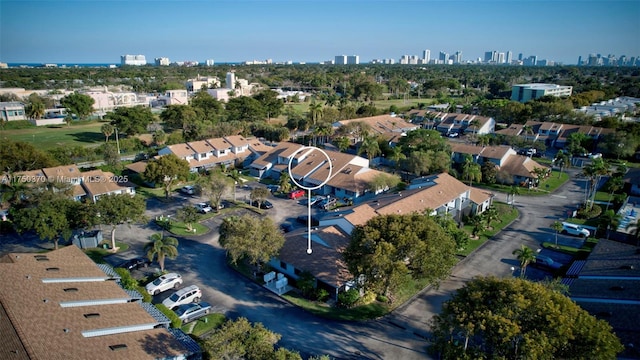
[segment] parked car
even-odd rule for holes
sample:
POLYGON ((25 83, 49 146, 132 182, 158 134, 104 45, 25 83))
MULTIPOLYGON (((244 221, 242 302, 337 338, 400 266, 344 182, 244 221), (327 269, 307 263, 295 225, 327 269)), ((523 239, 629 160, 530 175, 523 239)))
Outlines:
POLYGON ((455 138, 459 136, 459 133, 457 132, 450 132, 452 133, 448 133, 447 136, 450 138, 455 138))
POLYGON ((156 295, 164 291, 174 288, 176 289, 179 288, 183 281, 180 274, 175 273, 170 273, 163 275, 146 285, 146 289, 148 293, 152 295, 156 295))
POLYGON ((323 200, 320 204, 320 208, 324 209, 322 210, 327 210, 336 205, 337 203, 337 199, 333 197, 331 197, 323 200))
POLYGON ((316 195, 317 196, 312 196, 309 200, 311 206, 312 206, 324 200, 325 198, 324 196, 316 195))
POLYGON ((581 226, 576 224, 563 222, 563 224, 562 222, 563 227, 561 231, 562 234, 567 234, 575 236, 585 237, 589 237, 590 235, 590 231, 581 226))
POLYGON ((144 268, 148 267, 151 263, 151 262, 148 258, 142 257, 138 257, 124 261, 117 266, 116 267, 120 268, 124 268, 130 271, 135 270, 140 268, 144 268))
POLYGON ((280 224, 280 229, 285 233, 292 231, 294 229, 294 225, 291 223, 287 222, 280 224))
POLYGON ((295 190, 289 193, 288 197, 290 198, 288 199, 294 199, 294 200, 305 196, 305 191, 301 189, 297 189, 299 190, 295 190))
POLYGON ((561 268, 563 265, 555 261, 549 257, 542 255, 537 255, 535 261, 532 265, 552 270, 557 270, 561 268))
POLYGON ((193 302, 198 303, 202 296, 202 292, 197 285, 190 285, 173 293, 172 295, 165 299, 162 303, 165 306, 170 309, 173 309, 180 305, 192 303, 193 302))
POLYGON ((281 186, 279 185, 267 185, 267 189, 271 192, 276 192, 280 190, 281 186))
POLYGON ((212 307, 210 303, 204 302, 200 303, 195 303, 179 305, 174 311, 178 317, 182 320, 183 324, 196 320, 210 313, 212 307))
POLYGON ((266 200, 265 200, 261 202, 261 203, 257 201, 250 202, 251 205, 257 207, 261 209, 269 209, 273 208, 273 204, 270 202, 266 200))
POLYGON ((180 191, 181 192, 188 195, 193 195, 196 193, 196 189, 194 186, 188 185, 181 188, 180 191))
MULTIPOLYGON (((301 224, 307 225, 308 223, 308 215, 301 215, 296 218, 296 221, 301 224)), ((311 219, 311 226, 318 226, 319 224, 319 220, 314 216, 312 216, 311 219)))
POLYGON ((205 214, 210 212, 213 210, 211 206, 209 204, 205 203, 198 203, 194 205, 198 211, 199 212, 205 214))

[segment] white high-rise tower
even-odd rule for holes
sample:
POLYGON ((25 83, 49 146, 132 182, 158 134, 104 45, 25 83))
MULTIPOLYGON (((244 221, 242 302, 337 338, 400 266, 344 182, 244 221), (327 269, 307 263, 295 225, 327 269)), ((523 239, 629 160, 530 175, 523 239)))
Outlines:
POLYGON ((235 77, 235 73, 232 71, 231 71, 227 73, 226 78, 226 87, 229 89, 234 89, 235 87, 236 78, 235 77))
POLYGON ((429 63, 430 59, 430 51, 431 50, 427 49, 423 51, 423 59, 424 63, 429 63))

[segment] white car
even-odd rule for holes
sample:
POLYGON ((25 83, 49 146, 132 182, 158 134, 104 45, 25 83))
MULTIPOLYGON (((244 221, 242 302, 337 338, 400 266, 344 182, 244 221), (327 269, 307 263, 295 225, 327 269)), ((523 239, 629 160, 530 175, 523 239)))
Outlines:
POLYGON ((209 204, 205 203, 198 203, 194 205, 198 211, 199 212, 204 214, 208 213, 212 211, 212 207, 209 204))
POLYGON ((172 310, 180 305, 192 303, 193 302, 198 303, 202 297, 202 293, 200 289, 195 285, 191 285, 177 291, 163 301, 162 304, 168 308, 172 310))
POLYGON ((179 305, 174 311, 183 322, 183 324, 196 320, 210 313, 212 306, 206 302, 202 302, 198 304, 195 303, 179 305))
POLYGON ((590 231, 577 224, 562 222, 563 227, 561 231, 562 234, 566 234, 583 237, 589 237, 590 235, 590 231))
POLYGON ((176 289, 179 288, 183 281, 180 274, 175 273, 170 273, 163 275, 146 285, 146 289, 148 293, 152 295, 156 295, 164 291, 174 288, 176 289))
POLYGON ((196 192, 196 190, 194 186, 188 185, 180 189, 181 192, 185 194, 192 195, 194 195, 196 192))

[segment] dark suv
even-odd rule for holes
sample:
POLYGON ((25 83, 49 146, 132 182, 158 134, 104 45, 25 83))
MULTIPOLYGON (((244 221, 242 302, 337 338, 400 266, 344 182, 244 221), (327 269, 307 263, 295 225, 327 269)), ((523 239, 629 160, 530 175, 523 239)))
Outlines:
POLYGON ((125 261, 117 266, 115 267, 124 268, 130 271, 133 270, 141 268, 145 268, 151 265, 151 261, 147 258, 141 257, 135 257, 137 258, 130 259, 125 261))

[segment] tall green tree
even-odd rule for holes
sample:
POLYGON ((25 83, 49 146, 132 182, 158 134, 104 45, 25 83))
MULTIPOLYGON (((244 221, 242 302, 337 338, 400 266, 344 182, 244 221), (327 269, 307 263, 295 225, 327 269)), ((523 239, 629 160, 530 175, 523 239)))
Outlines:
POLYGON ((41 169, 60 165, 58 161, 48 153, 37 148, 33 144, 21 141, 14 141, 9 139, 3 138, 0 148, 0 169, 9 173, 41 169))
POLYGON ((123 193, 124 194, 102 195, 96 202, 96 207, 100 215, 98 220, 102 223, 111 226, 111 248, 116 250, 115 234, 118 226, 124 224, 130 225, 131 223, 142 222, 146 221, 145 213, 146 207, 146 201, 142 196, 138 195, 133 196, 129 194, 123 193))
POLYGON ((160 118, 169 129, 184 129, 187 124, 196 122, 198 118, 196 111, 189 105, 169 105, 164 109, 160 115, 160 118))
POLYGON ((560 169, 558 176, 560 178, 562 174, 564 168, 570 165, 570 160, 568 155, 563 151, 559 151, 556 155, 554 162, 555 166, 559 167, 560 169))
POLYGON ((190 171, 189 163, 185 160, 180 158, 173 154, 169 154, 159 157, 161 158, 150 160, 143 174, 143 178, 147 181, 163 185, 166 197, 168 198, 171 191, 172 186, 179 181, 184 181, 188 178, 190 171))
POLYGON ((111 124, 116 127, 118 132, 129 135, 134 135, 144 133, 147 131, 147 126, 154 122, 155 116, 148 107, 140 106, 136 106, 132 107, 120 107, 108 113, 104 116, 105 119, 110 120, 111 124))
POLYGON ((156 256, 161 272, 164 272, 165 266, 165 258, 174 259, 178 256, 178 239, 171 237, 163 237, 163 234, 156 233, 150 236, 150 241, 144 245, 144 249, 149 260, 153 261, 156 256))
POLYGON ((263 202, 267 199, 270 194, 269 190, 267 188, 263 187, 257 187, 253 189, 252 189, 250 193, 250 201, 258 203, 259 206, 261 206, 263 202))
POLYGON ((39 101, 28 103, 25 110, 28 117, 32 119, 40 119, 45 113, 45 106, 43 102, 39 101))
POLYGON ((520 276, 523 277, 525 276, 527 267, 531 262, 535 261, 536 257, 535 252, 530 248, 522 244, 521 248, 514 250, 511 254, 515 255, 520 264, 521 269, 520 276))
POLYGON ((557 248, 558 244, 558 234, 562 231, 563 227, 562 223, 559 221, 555 221, 551 224, 551 228, 554 230, 555 234, 555 245, 557 248))
POLYGON ((247 215, 239 216, 234 216, 226 217, 220 226, 220 243, 226 251, 232 263, 237 264, 240 260, 245 259, 251 264, 255 266, 269 261, 272 257, 276 256, 284 244, 284 237, 270 218, 258 218, 254 216, 247 215))
POLYGON ((373 158, 380 154, 381 152, 377 137, 373 136, 366 136, 358 149, 358 155, 360 155, 365 152, 370 163, 373 158))
POLYGON ((207 197, 215 211, 217 212, 224 194, 231 188, 233 180, 231 178, 219 171, 210 171, 209 175, 200 177, 197 182, 200 186, 203 195, 207 197))
POLYGON ((436 357, 446 359, 614 359, 624 348, 608 323, 604 320, 599 320, 585 311, 569 298, 555 289, 552 285, 515 278, 503 279, 489 278, 474 278, 456 292, 450 300, 446 301, 440 314, 436 315, 431 322, 431 328, 433 335, 432 352, 436 357))
MULTIPOLYGON (((275 354, 275 345, 282 336, 267 329, 260 323, 251 324, 246 318, 241 317, 235 320, 228 320, 219 328, 210 335, 203 343, 203 348, 210 359, 244 359, 251 360, 276 359, 275 354)), ((288 354, 287 357, 277 359, 290 359, 288 354)))
POLYGON ((190 204, 187 204, 177 210, 176 215, 177 219, 185 223, 187 231, 193 231, 193 224, 197 222, 200 217, 198 211, 195 207, 190 204))
POLYGON ((95 100, 91 97, 87 95, 78 93, 73 93, 68 95, 67 95, 60 99, 60 104, 67 109, 69 114, 74 114, 81 120, 86 119, 93 111, 93 107, 95 100))
POLYGON ((599 221, 599 226, 606 231, 608 240, 610 235, 611 230, 617 229, 622 219, 622 216, 611 209, 604 211, 600 216, 599 221))
POLYGON ((107 124, 103 124, 101 127, 101 131, 105 136, 105 142, 108 142, 110 136, 114 133, 115 129, 114 126, 108 123, 107 124))
POLYGON ((481 168, 479 164, 474 163, 468 156, 462 166, 462 175, 463 179, 469 181, 469 186, 471 186, 474 180, 478 182, 482 180, 482 172, 481 168))
POLYGON ((404 282, 411 278, 415 279, 420 278, 426 279, 430 282, 436 282, 448 275, 451 267, 455 262, 455 241, 428 215, 411 214, 409 215, 390 215, 378 216, 371 219, 364 225, 358 226, 352 231, 350 243, 343 255, 350 272, 356 277, 363 275, 365 280, 364 286, 369 289, 393 299, 395 290, 404 282))

